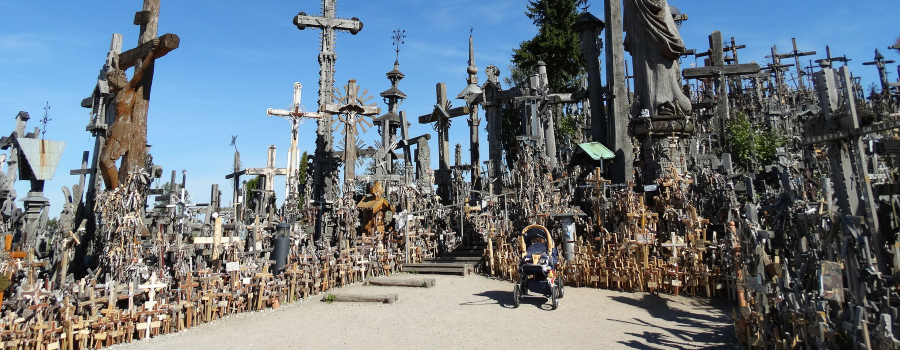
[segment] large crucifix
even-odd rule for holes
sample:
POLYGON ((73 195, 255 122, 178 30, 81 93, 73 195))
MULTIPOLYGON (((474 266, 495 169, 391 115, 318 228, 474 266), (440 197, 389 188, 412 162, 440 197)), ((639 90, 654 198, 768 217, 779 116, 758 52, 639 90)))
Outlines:
POLYGON ((435 123, 435 128, 438 133, 439 167, 435 172, 435 181, 438 186, 438 194, 441 198, 443 203, 452 203, 450 196, 450 185, 451 179, 449 161, 450 156, 449 152, 449 135, 450 119, 453 118, 468 115, 468 107, 462 107, 452 108, 446 94, 447 91, 445 83, 438 83, 436 86, 437 102, 434 106, 432 113, 419 116, 419 124, 435 123))
POLYGON ((139 46, 118 55, 118 63, 108 70, 107 77, 111 91, 116 93, 115 102, 116 116, 110 128, 107 140, 100 154, 100 171, 108 190, 117 187, 127 176, 128 172, 144 166, 146 159, 147 114, 155 60, 178 48, 180 40, 176 34, 166 34, 157 38, 157 32, 160 0, 143 0, 143 10, 135 14, 134 25, 140 25, 139 46), (134 72, 130 81, 126 77, 124 71, 134 66, 134 72), (118 170, 115 163, 120 158, 123 158, 118 170))
MULTIPOLYGON (((321 29, 320 40, 321 44, 319 58, 320 68, 318 106, 320 112, 324 111, 327 105, 332 102, 332 93, 334 86, 334 68, 336 57, 334 35, 335 31, 346 31, 356 35, 363 27, 363 23, 354 17, 350 20, 335 18, 335 0, 322 0, 322 16, 307 16, 304 12, 300 12, 292 21, 301 31, 308 27, 321 29)), ((317 127, 316 150, 314 159, 313 190, 313 197, 319 208, 317 215, 315 234, 315 240, 321 239, 323 232, 323 217, 326 203, 333 200, 332 196, 334 186, 332 174, 335 160, 333 152, 332 120, 329 116, 318 120, 317 127)))
POLYGON ((297 148, 298 141, 299 125, 303 118, 322 119, 322 116, 319 114, 302 111, 300 106, 301 98, 302 84, 296 81, 294 88, 293 102, 290 110, 277 109, 271 108, 267 109, 267 115, 284 117, 291 122, 291 145, 288 151, 288 178, 286 182, 285 199, 291 198, 298 192, 299 180, 299 152, 297 148))

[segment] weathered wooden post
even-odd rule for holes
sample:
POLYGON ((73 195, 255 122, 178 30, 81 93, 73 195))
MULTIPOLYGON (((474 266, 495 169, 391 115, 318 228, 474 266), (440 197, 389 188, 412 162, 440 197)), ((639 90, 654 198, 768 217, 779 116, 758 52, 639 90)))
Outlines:
MULTIPOLYGON (((335 17, 335 0, 322 0, 322 16, 308 16, 303 11, 293 18, 293 22, 301 31, 309 27, 321 30, 320 37, 321 44, 319 57, 320 69, 318 107, 320 113, 325 113, 326 106, 332 102, 332 93, 334 86, 334 67, 337 56, 335 50, 335 31, 346 31, 356 35, 363 27, 363 23, 354 17, 348 20, 335 17)), ((313 173, 313 198, 318 207, 314 239, 319 241, 323 235, 324 215, 327 204, 333 202, 335 193, 332 173, 335 169, 338 161, 333 152, 332 120, 329 116, 319 120, 317 124, 317 134, 313 173)))

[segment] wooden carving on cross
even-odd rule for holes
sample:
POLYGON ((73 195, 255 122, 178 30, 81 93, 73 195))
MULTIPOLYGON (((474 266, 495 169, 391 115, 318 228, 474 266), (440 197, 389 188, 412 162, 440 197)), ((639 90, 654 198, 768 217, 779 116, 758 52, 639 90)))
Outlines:
POLYGON ((297 173, 299 169, 299 156, 297 146, 298 142, 299 126, 302 122, 303 118, 322 119, 322 115, 316 113, 306 112, 301 109, 301 98, 302 84, 298 82, 294 82, 294 89, 293 102, 289 110, 269 108, 267 111, 267 116, 278 116, 283 117, 291 122, 292 131, 291 136, 291 146, 288 151, 288 178, 286 182, 286 186, 285 199, 293 198, 294 194, 298 192, 299 180, 300 174, 297 173))
POLYGON ((355 165, 357 159, 358 149, 356 138, 358 131, 357 126, 361 127, 364 133, 366 130, 366 125, 371 128, 373 125, 369 119, 381 112, 380 108, 376 107, 374 103, 369 105, 364 104, 373 97, 366 97, 368 89, 359 94, 359 88, 356 84, 356 80, 351 79, 345 87, 343 95, 336 88, 334 98, 339 104, 330 104, 325 107, 325 112, 337 114, 339 119, 343 124, 343 128, 342 133, 345 138, 343 156, 343 160, 345 165, 344 174, 345 182, 355 178, 355 165))
POLYGON ((469 114, 469 108, 465 106, 453 108, 447 98, 446 93, 447 91, 445 83, 438 83, 436 86, 437 102, 434 106, 432 113, 419 116, 419 124, 434 123, 434 127, 438 134, 439 162, 439 168, 435 172, 435 181, 438 185, 438 194, 446 204, 451 200, 449 194, 450 177, 449 152, 449 134, 450 120, 455 117, 466 116, 469 114))
POLYGON ((136 13, 134 23, 140 26, 139 46, 118 55, 118 62, 106 72, 111 92, 116 93, 115 102, 116 117, 110 127, 108 137, 100 154, 100 171, 107 189, 114 188, 127 177, 128 172, 144 166, 146 154, 147 116, 155 59, 162 57, 179 46, 180 40, 176 34, 166 34, 157 38, 157 31, 160 0, 144 0, 142 11, 136 13), (134 66, 134 72, 130 82, 125 75, 125 70, 134 66), (116 160, 122 158, 121 166, 117 169, 116 160))
POLYGON ((276 158, 276 148, 274 145, 270 145, 268 150, 267 161, 267 166, 264 168, 247 168, 244 172, 245 175, 256 175, 264 177, 263 200, 263 206, 267 205, 269 197, 274 193, 274 177, 278 175, 287 175, 288 173, 287 168, 276 168, 275 164, 276 158))

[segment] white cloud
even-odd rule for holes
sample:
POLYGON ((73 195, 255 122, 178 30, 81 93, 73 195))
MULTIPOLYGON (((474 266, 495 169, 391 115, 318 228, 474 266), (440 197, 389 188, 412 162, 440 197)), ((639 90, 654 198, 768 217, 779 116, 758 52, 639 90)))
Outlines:
POLYGON ((0 63, 6 64, 32 62, 43 60, 51 53, 51 39, 30 33, 16 33, 12 34, 0 35, 0 63))

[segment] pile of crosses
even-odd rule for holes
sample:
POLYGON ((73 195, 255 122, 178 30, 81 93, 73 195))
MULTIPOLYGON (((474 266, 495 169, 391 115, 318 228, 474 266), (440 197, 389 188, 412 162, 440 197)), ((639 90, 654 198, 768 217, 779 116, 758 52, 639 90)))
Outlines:
MULTIPOLYGON (((435 109, 418 117, 418 123, 435 125, 439 168, 431 170, 429 134, 410 137, 406 113, 397 109, 406 96, 397 86, 404 76, 397 60, 387 77, 392 86, 381 94, 388 106, 384 115, 354 79, 334 90, 335 32, 360 32, 360 20, 335 18, 334 1, 324 0, 322 16, 296 15, 295 26, 322 30, 318 112, 302 112, 298 82, 290 110, 268 109, 268 115, 288 118, 292 131, 287 168, 276 168, 275 146, 269 146, 265 168, 244 168, 235 149, 231 204, 224 203, 217 184, 211 187, 209 203, 191 203, 185 172, 178 184, 174 170, 167 186, 158 186, 163 172, 146 152, 146 119, 154 62, 180 46, 176 34, 157 35, 159 0, 146 0, 134 22, 142 27, 137 47, 122 52, 122 35, 115 34, 91 96, 81 103, 92 111, 87 129, 96 139, 93 155, 85 151, 78 183, 63 190, 67 197, 57 226, 51 228, 42 184, 52 177, 65 143, 39 138, 40 129, 26 133, 27 113, 18 114, 14 133, 0 139, 0 149, 8 150, 7 172, 0 172, 0 237, 1 341, 8 347, 96 348, 182 330, 231 314, 273 308, 341 286, 403 270, 403 265, 437 257, 460 246, 485 245, 482 272, 516 282, 524 227, 536 223, 549 228, 561 256, 559 271, 566 285, 733 300, 736 338, 746 348, 837 348, 896 349, 900 301, 900 190, 896 155, 900 152, 900 85, 887 81, 886 60, 878 51, 870 65, 878 67, 882 88, 865 91, 845 67, 832 67, 849 59, 826 54, 817 67, 803 68, 799 58, 816 53, 771 49, 770 64, 739 63, 737 42, 724 43, 721 32, 712 32, 707 51, 686 50, 674 27, 687 16, 668 16, 669 6, 659 6, 665 20, 644 24, 628 5, 623 16, 619 1, 606 1, 605 46, 598 37, 605 23, 585 11, 572 27, 579 32, 588 75, 579 92, 552 92, 546 65, 541 62, 521 86, 503 90, 496 65, 486 66, 487 82, 479 86, 471 36, 465 89, 457 97, 465 105, 452 107, 445 83, 437 83, 435 109), (305 117, 317 120, 316 152, 304 173, 300 165, 298 125, 305 117), (465 165, 459 144, 451 166, 449 137, 452 118, 467 116, 471 161, 465 165), (479 152, 480 108, 485 110, 490 156, 483 170, 479 152), (660 45, 642 45, 642 36, 661 30, 664 25, 671 52, 654 52, 660 45), (502 140, 504 116, 515 116, 522 129, 510 146, 502 140), (378 148, 364 148, 356 136, 376 124, 382 138, 378 148), (634 70, 632 89, 624 60, 622 29, 628 30, 634 70), (575 135, 558 141, 556 125, 562 115, 574 122, 575 135), (16 208, 16 180, 30 181, 23 209, 16 208), (274 176, 287 177, 283 205, 276 206, 274 176), (703 66, 680 70, 678 56, 704 58, 703 66), (356 163, 366 157, 374 163, 373 174, 356 175, 356 163), (334 149, 335 121, 343 127, 343 151, 334 149), (606 85, 600 77, 599 47, 606 47, 606 85), (794 58, 793 87, 785 77, 792 74, 785 59, 794 58), (256 187, 241 181, 241 176, 255 176, 256 187), (750 141, 740 144, 741 129, 750 141), (131 81, 123 72, 133 67, 131 81)), ((403 34, 394 35, 398 57, 403 34)))

